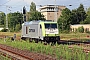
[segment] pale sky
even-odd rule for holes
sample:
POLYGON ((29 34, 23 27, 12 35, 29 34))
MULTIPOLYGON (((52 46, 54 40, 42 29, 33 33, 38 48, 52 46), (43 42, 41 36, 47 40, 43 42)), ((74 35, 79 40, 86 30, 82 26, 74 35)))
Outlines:
MULTIPOLYGON (((15 12, 18 11, 22 12, 23 5, 24 6, 25 6, 28 12, 30 8, 30 3, 33 1, 36 5, 38 10, 39 6, 37 5, 44 5, 55 4, 55 0, 0 0, 0 11, 6 12, 6 7, 5 5, 7 5, 9 10, 7 10, 8 14, 9 13, 11 9, 11 12, 15 12)), ((65 6, 71 10, 74 9, 78 8, 80 4, 83 4, 85 8, 85 9, 89 7, 90 7, 90 0, 56 0, 56 5, 60 5, 63 6, 61 5, 65 6), (71 5, 73 6, 68 6, 71 5)))

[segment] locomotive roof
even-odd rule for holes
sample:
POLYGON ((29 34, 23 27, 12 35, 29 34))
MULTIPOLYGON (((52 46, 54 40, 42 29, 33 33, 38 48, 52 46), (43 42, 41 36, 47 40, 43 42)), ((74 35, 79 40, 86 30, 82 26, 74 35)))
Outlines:
POLYGON ((54 21, 50 21, 44 20, 45 21, 38 20, 34 20, 32 21, 25 22, 22 24, 26 25, 33 24, 39 24, 41 22, 52 22, 54 21))

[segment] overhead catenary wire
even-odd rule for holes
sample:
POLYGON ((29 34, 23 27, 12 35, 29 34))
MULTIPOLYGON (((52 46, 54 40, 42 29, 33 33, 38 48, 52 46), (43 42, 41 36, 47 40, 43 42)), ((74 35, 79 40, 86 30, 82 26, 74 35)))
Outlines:
POLYGON ((10 0, 0 5, 1 6, 2 6, 6 4, 12 0, 10 0))

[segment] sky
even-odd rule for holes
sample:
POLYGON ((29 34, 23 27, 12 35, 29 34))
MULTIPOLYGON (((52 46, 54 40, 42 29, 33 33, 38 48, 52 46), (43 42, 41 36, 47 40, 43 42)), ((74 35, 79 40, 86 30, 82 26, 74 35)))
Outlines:
POLYGON ((31 10, 30 9, 30 5, 32 1, 33 2, 36 4, 37 10, 38 10, 40 6, 38 5, 43 5, 41 6, 46 5, 55 5, 55 1, 56 1, 56 5, 58 5, 65 6, 71 10, 74 9, 78 8, 80 5, 81 4, 83 4, 85 8, 85 9, 89 7, 90 7, 90 0, 0 0, 0 11, 2 11, 6 13, 7 11, 7 13, 11 12, 15 12, 18 11, 22 12, 22 8, 25 6, 27 11, 31 10), (71 5, 73 6, 68 6, 71 5), (7 7, 7 8, 6 9, 6 7, 7 7))

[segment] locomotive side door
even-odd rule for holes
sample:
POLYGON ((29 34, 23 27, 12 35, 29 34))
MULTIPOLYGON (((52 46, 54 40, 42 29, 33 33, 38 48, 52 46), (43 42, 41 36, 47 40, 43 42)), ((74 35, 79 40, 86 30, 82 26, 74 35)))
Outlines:
POLYGON ((43 36, 42 38, 42 27, 40 23, 39 35, 39 37, 42 41, 43 36))

